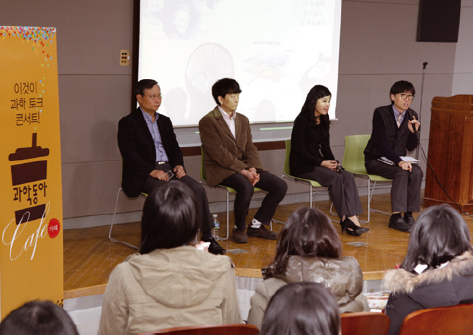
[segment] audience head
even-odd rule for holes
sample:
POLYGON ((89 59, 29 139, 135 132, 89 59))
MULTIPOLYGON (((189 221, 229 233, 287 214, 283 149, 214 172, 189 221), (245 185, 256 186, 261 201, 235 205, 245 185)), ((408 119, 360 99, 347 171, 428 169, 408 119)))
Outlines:
POLYGON ((473 251, 470 241, 470 233, 465 221, 459 213, 449 205, 445 204, 442 205, 429 207, 422 212, 417 219, 411 232, 409 241, 407 254, 401 266, 402 268, 412 272, 418 264, 422 264, 427 265, 430 269, 435 268, 459 255, 463 254, 466 251, 473 251))
MULTIPOLYGON (((301 114, 307 115, 309 117, 311 125, 315 125, 315 117, 314 113, 318 100, 325 97, 330 96, 331 98, 331 93, 328 88, 322 85, 315 85, 308 93, 305 101, 303 106, 301 110, 301 114)), ((329 125, 329 118, 328 114, 320 116, 320 121, 322 125, 327 126, 329 125)))
POLYGON ((340 258, 342 251, 342 245, 339 237, 329 218, 322 212, 316 208, 302 207, 292 213, 287 222, 281 231, 277 242, 276 255, 270 266, 266 268, 264 274, 266 278, 273 277, 279 277, 285 274, 290 255, 296 255, 306 257, 340 258))
POLYGON ((321 284, 312 282, 299 282, 288 284, 279 289, 271 299, 265 312, 260 334, 264 335, 269 334, 301 335, 308 334, 325 334, 338 335, 340 332, 340 322, 339 308, 335 298, 332 293, 321 284))
POLYGON ((0 335, 14 334, 17 335, 47 335, 51 334, 74 335, 79 335, 78 331, 73 321, 66 311, 62 308, 50 301, 32 301, 26 303, 22 306, 10 312, 0 324, 0 335))
POLYGON ((162 186, 156 189, 149 194, 144 204, 141 224, 142 228, 141 239, 140 253, 145 254, 157 249, 167 249, 181 246, 189 243, 195 238, 199 225, 198 217, 195 200, 192 190, 183 183, 176 181, 168 181, 162 186))
POLYGON ((217 105, 220 105, 220 102, 218 98, 219 97, 225 98, 225 95, 230 94, 238 94, 242 92, 238 83, 235 79, 227 78, 223 78, 214 83, 212 87, 212 95, 217 105))

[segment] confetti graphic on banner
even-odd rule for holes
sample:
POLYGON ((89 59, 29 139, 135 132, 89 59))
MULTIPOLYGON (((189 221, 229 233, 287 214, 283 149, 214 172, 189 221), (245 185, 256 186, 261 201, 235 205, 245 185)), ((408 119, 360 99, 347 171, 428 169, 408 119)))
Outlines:
MULTIPOLYGON (((54 38, 56 34, 56 28, 52 27, 37 27, 15 26, 0 26, 0 38, 15 37, 22 39, 28 43, 32 43, 31 49, 37 56, 41 56, 44 61, 40 63, 40 67, 48 67, 50 66, 49 62, 53 60, 53 56, 48 53, 47 48, 54 42, 54 38)), ((45 89, 46 77, 42 77, 39 81, 40 89, 38 93, 40 99, 44 99, 45 89)), ((36 106, 36 113, 40 116, 44 110, 36 106)), ((36 126, 34 130, 38 130, 36 126)))
MULTIPOLYGON (((15 37, 21 38, 26 41, 33 43, 32 47, 32 51, 36 52, 38 56, 40 55, 44 57, 44 61, 47 62, 53 60, 53 56, 48 54, 48 52, 44 49, 53 43, 53 38, 56 33, 56 28, 50 27, 35 27, 13 26, 0 26, 0 37, 6 38, 7 36, 11 37, 15 37)), ((41 64, 41 66, 45 66, 45 64, 41 64)), ((46 66, 50 66, 47 63, 46 66)))

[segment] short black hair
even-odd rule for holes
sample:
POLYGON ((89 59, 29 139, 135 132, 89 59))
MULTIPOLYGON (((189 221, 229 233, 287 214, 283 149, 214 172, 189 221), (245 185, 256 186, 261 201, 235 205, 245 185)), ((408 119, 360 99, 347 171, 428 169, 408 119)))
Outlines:
POLYGON ((393 84, 390 90, 390 96, 391 94, 395 95, 401 93, 411 93, 414 97, 416 92, 414 87, 413 84, 407 81, 403 80, 399 81, 398 81, 393 84))
POLYGON ((159 85, 157 81, 152 79, 142 79, 136 84, 135 91, 135 96, 138 95, 144 96, 145 90, 153 88, 156 85, 160 86, 159 85))
POLYGON ((218 106, 221 103, 218 101, 218 97, 220 96, 224 98, 226 94, 231 94, 240 93, 242 92, 238 83, 235 79, 228 78, 224 78, 219 80, 212 86, 212 94, 214 99, 218 106))
POLYGON ((338 305, 335 297, 323 284, 312 282, 299 282, 288 284, 279 289, 271 298, 264 315, 260 334, 264 335, 269 334, 320 334, 339 335, 341 324, 338 305))
POLYGON ((307 258, 312 257, 335 258, 341 257, 342 251, 342 245, 339 236, 327 215, 317 208, 301 207, 292 213, 283 227, 279 235, 276 248, 276 255, 273 261, 268 267, 263 270, 265 278, 275 277, 280 278, 284 276, 286 272, 289 256, 295 255, 307 258))
POLYGON ((31 301, 10 312, 0 324, 0 335, 7 335, 11 334, 20 335, 47 335, 51 334, 74 335, 78 335, 79 333, 76 326, 71 318, 65 310, 57 305, 50 301, 31 301))
POLYGON ((416 266, 420 263, 427 265, 429 269, 435 268, 446 262, 447 262, 467 251, 473 252, 473 249, 470 242, 470 233, 467 225, 463 218, 454 208, 447 204, 437 205, 426 209, 420 214, 415 223, 410 236, 407 253, 401 267, 406 270, 412 272, 416 266))
POLYGON ((188 244, 195 238, 199 225, 199 219, 193 191, 182 182, 171 180, 151 192, 148 196, 144 204, 141 225, 142 230, 141 235, 141 239, 140 254, 146 254, 156 249, 168 249, 188 244))

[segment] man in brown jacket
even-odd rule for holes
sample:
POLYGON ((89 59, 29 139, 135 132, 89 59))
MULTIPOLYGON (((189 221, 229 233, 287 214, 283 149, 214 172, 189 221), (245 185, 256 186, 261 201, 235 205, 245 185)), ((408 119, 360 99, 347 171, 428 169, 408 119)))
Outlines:
POLYGON ((222 185, 234 188, 237 192, 234 205, 235 225, 233 232, 233 240, 238 243, 248 243, 248 236, 252 236, 272 240, 277 239, 277 234, 267 229, 265 225, 269 224, 279 203, 285 196, 287 189, 287 184, 280 178, 268 172, 264 171, 256 148, 252 141, 251 131, 248 118, 241 114, 236 112, 241 91, 238 83, 235 79, 224 78, 216 82, 212 88, 212 94, 217 104, 215 108, 201 119, 199 123, 200 136, 204 151, 204 161, 207 178, 207 183, 211 186, 222 185), (255 186, 268 192, 245 234, 246 220, 251 199, 254 191, 255 186))

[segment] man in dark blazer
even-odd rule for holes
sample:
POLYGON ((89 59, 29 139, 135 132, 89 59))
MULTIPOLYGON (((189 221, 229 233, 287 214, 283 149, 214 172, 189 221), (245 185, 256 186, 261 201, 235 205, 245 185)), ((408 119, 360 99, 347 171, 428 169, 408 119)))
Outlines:
POLYGON ((145 79, 138 82, 136 89, 136 98, 140 107, 119 121, 118 140, 119 149, 123 158, 122 188, 129 197, 136 197, 142 192, 147 194, 171 179, 175 179, 184 183, 191 188, 197 201, 201 223, 202 241, 210 242, 209 251, 215 254, 222 254, 226 252, 212 236, 213 220, 209 210, 207 196, 203 186, 185 173, 184 162, 182 153, 176 138, 170 118, 156 112, 158 111, 162 100, 160 87, 155 80, 145 79))
POLYGON ((207 183, 212 186, 219 184, 233 188, 237 191, 234 204, 235 225, 236 227, 233 231, 233 241, 239 243, 248 243, 248 236, 258 237, 271 240, 277 239, 277 234, 265 228, 270 222, 280 201, 284 198, 287 190, 287 184, 280 178, 263 169, 257 150, 253 143, 248 117, 236 112, 241 91, 238 82, 233 79, 225 78, 216 82, 212 88, 212 94, 218 106, 200 120, 199 125, 200 136, 204 151, 204 165, 208 179, 207 183), (268 192, 248 228, 246 230, 246 219, 251 199, 254 191, 255 186, 268 192))
POLYGON ((399 81, 392 85, 390 92, 391 105, 384 106, 376 108, 373 115, 372 128, 372 134, 364 151, 365 157, 365 166, 368 173, 378 175, 392 180, 391 197, 392 213, 387 227, 404 232, 409 232, 415 221, 411 213, 420 211, 420 192, 423 175, 421 168, 417 165, 403 159, 402 156, 406 156, 407 152, 415 149, 419 143, 418 132, 420 125, 417 113, 410 107, 415 95, 415 89, 411 82, 399 81), (388 164, 381 161, 381 156, 386 158, 392 162, 388 164))

